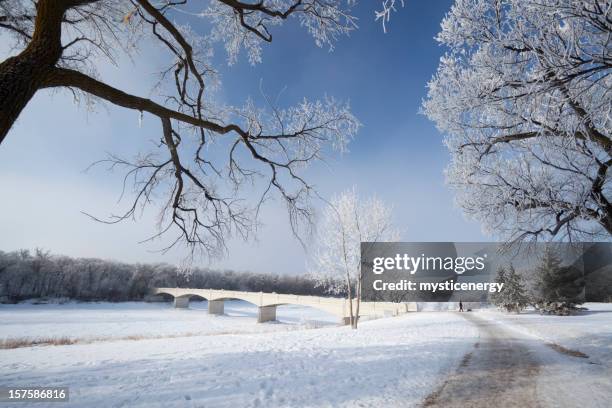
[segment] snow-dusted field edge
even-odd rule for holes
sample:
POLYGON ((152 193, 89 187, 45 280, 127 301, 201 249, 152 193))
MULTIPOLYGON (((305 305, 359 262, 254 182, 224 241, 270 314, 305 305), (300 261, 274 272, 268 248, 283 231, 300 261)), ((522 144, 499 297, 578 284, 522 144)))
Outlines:
POLYGON ((293 318, 293 324, 255 324, 253 316, 210 316, 201 310, 178 311, 160 306, 135 305, 119 313, 120 305, 74 305, 58 306, 20 305, 0 308, 0 327, 4 336, 52 334, 61 335, 73 330, 74 336, 119 336, 113 330, 129 331, 132 324, 148 333, 202 330, 200 335, 133 341, 105 341, 88 344, 20 348, 0 351, 0 384, 15 386, 70 386, 70 403, 62 406, 81 407, 170 407, 250 407, 416 406, 458 365, 463 355, 471 349, 477 335, 476 330, 456 313, 415 313, 400 317, 363 322, 358 331, 337 325, 308 330, 308 321, 325 321, 313 311, 286 311, 285 319, 293 318), (76 319, 87 318, 96 323, 86 323, 80 328, 76 319), (204 324, 216 329, 203 329, 204 324))

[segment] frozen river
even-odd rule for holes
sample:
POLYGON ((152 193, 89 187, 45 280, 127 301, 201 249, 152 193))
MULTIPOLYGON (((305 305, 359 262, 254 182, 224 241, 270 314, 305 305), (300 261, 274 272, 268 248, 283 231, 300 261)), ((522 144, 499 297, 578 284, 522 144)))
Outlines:
POLYGON ((131 336, 156 337, 190 335, 204 335, 294 330, 302 328, 313 328, 338 324, 338 318, 328 313, 307 307, 291 305, 279 306, 277 310, 277 323, 256 324, 257 307, 244 301, 225 301, 225 315, 221 316, 207 314, 207 301, 191 301, 189 309, 174 309, 172 303, 155 303, 133 302, 111 303, 102 302, 94 303, 34 304, 0 305, 0 339, 15 338, 67 338, 83 340, 125 338, 131 336))

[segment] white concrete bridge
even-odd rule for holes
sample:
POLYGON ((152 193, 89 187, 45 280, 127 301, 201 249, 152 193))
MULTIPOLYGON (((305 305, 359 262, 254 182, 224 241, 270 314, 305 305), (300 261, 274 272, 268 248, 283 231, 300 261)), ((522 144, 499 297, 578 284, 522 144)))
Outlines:
MULTIPOLYGON (((174 307, 179 308, 188 308, 189 300, 192 296, 198 296, 204 298, 208 301, 208 313, 213 314, 224 314, 224 300, 239 299, 253 304, 258 307, 258 323, 276 320, 276 306, 289 304, 306 306, 322 310, 339 317, 342 323, 347 324, 349 320, 349 303, 346 299, 338 298, 293 295, 258 292, 252 292, 206 289, 176 288, 155 288, 153 294, 167 294, 174 297, 174 307)), ((373 317, 395 316, 412 311, 417 311, 416 303, 366 302, 360 302, 360 317, 375 318, 373 317)))

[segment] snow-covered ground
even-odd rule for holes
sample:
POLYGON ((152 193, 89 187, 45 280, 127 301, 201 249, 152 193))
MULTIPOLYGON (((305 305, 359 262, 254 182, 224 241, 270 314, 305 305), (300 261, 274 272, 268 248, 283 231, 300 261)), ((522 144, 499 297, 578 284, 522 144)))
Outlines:
POLYGON ((541 315, 533 310, 518 314, 508 314, 493 310, 480 310, 475 314, 500 324, 523 338, 539 361, 539 374, 536 380, 540 405, 552 407, 594 407, 609 408, 612 400, 612 303, 587 303, 582 305, 590 310, 570 316, 541 315), (577 351, 587 354, 588 358, 573 357, 547 346, 552 344, 560 345, 569 351, 577 351))
POLYGON ((219 332, 192 336, 137 340, 119 340, 61 346, 45 346, 0 350, 0 383, 4 386, 70 386, 70 403, 62 406, 86 407, 250 407, 415 406, 442 381, 472 347, 477 333, 475 328, 455 313, 415 313, 399 317, 363 322, 357 332, 345 326, 333 326, 314 329, 302 328, 287 330, 288 324, 256 324, 253 317, 204 317, 207 313, 197 310, 177 311, 149 305, 126 305, 127 309, 119 311, 120 305, 75 305, 63 307, 41 306, 39 317, 34 305, 1 306, 0 329, 2 333, 38 335, 58 324, 57 334, 67 333, 62 321, 72 314, 65 309, 75 308, 70 325, 82 335, 98 336, 111 329, 129 330, 133 322, 149 334, 157 329, 177 330, 170 321, 174 316, 185 325, 180 329, 192 331, 197 324, 212 321, 218 324, 219 332), (97 320, 103 331, 83 321, 84 328, 79 329, 75 316, 97 320), (196 315, 203 320, 194 322, 181 316, 196 315), (4 320, 10 316, 10 325, 4 320))
POLYGON ((338 324, 339 319, 333 315, 310 308, 290 305, 277 307, 277 318, 282 324, 270 324, 262 325, 256 323, 257 310, 255 306, 244 301, 225 301, 225 316, 208 315, 207 310, 207 302, 190 302, 190 309, 174 309, 171 303, 146 303, 140 302, 106 303, 25 304, 9 305, 0 305, 0 340, 20 338, 36 339, 47 338, 67 338, 87 341, 135 336, 150 337, 192 335, 206 335, 228 333, 245 333, 289 330, 338 324))
POLYGON ((492 309, 478 311, 488 318, 493 319, 507 325, 511 325, 513 329, 521 331, 526 334, 550 343, 555 343, 570 349, 577 350, 589 355, 592 361, 598 363, 604 363, 612 367, 612 303, 587 303, 582 306, 588 309, 569 316, 542 315, 531 309, 520 314, 502 313, 492 309))
MULTIPOLYGON (((527 350, 526 363, 533 361, 538 405, 554 407, 578 406, 607 408, 612 397, 612 362, 609 358, 612 345, 612 304, 588 304, 590 311, 569 317, 541 316, 532 312, 514 316, 487 309, 467 314, 453 312, 418 312, 402 316, 362 322, 358 331, 337 324, 337 318, 309 308, 283 307, 278 312, 279 323, 255 324, 256 309, 243 302, 226 302, 226 316, 211 316, 206 313, 206 303, 192 302, 189 310, 173 309, 169 304, 121 303, 73 303, 61 305, 0 305, 0 338, 68 337, 84 341, 72 345, 27 347, 0 350, 0 386, 70 387, 70 407, 355 407, 418 407, 428 395, 439 388, 460 365, 466 367, 466 354, 471 353, 474 364, 485 343, 485 334, 471 317, 491 322, 490 330, 511 333, 502 335, 509 340, 495 343, 499 347, 509 344, 527 350), (590 359, 567 356, 547 346, 551 342, 586 353, 590 359), (138 340, 126 340, 127 336, 145 337, 138 340)), ((479 389, 480 394, 500 391, 479 389)), ((18 403, 14 407, 24 407, 28 404, 18 403)))

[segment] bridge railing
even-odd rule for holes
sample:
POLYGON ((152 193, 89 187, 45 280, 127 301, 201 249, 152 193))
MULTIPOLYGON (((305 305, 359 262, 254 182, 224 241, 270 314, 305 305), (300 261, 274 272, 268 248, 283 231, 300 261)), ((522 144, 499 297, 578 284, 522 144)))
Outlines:
MULTIPOLYGON (((190 296, 200 296, 214 302, 222 301, 228 299, 240 299, 254 304, 260 308, 269 308, 285 304, 291 304, 314 307, 336 315, 344 319, 350 315, 348 299, 314 296, 310 296, 261 292, 251 292, 216 289, 178 288, 156 288, 152 291, 156 294, 168 294, 175 297, 175 307, 186 307, 190 296), (177 298, 182 300, 177 304, 177 298)), ((416 310, 416 305, 404 303, 378 302, 360 302, 360 317, 375 317, 394 316, 416 310)), ((357 301, 353 300, 353 310, 356 309, 357 301)))

